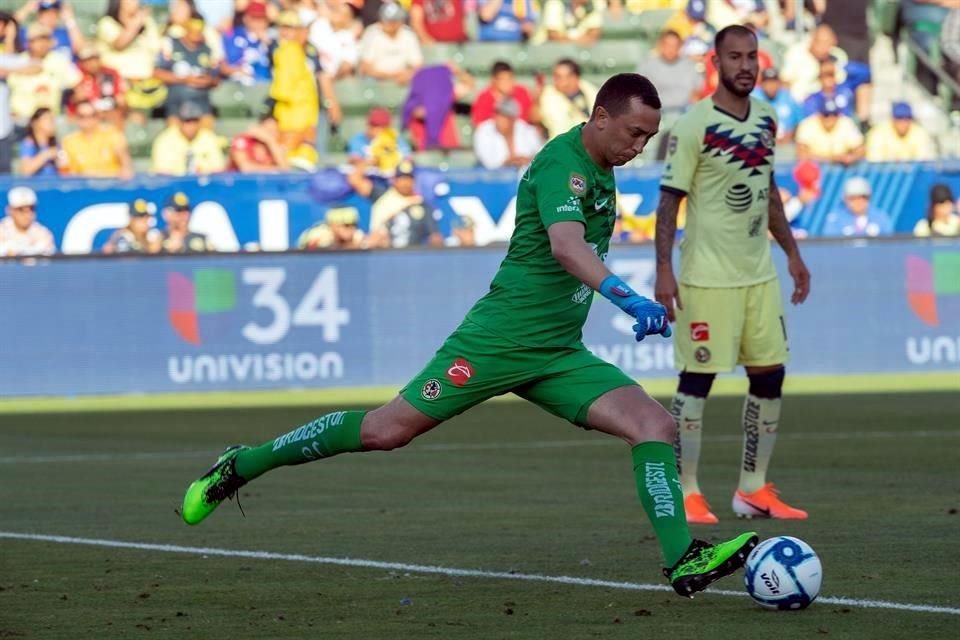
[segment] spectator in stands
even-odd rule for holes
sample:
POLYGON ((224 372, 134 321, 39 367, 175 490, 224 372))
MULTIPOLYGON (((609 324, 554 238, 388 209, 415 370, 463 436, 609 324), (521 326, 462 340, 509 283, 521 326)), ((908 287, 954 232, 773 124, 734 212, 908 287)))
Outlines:
POLYGON ((338 125, 342 116, 331 76, 322 68, 316 48, 307 42, 308 31, 296 12, 284 11, 278 16, 279 38, 270 55, 273 77, 269 96, 275 102, 274 111, 281 133, 282 145, 290 152, 304 144, 315 145, 320 121, 321 105, 325 106, 326 118, 338 125))
POLYGON ((13 152, 15 140, 14 123, 10 107, 10 90, 6 80, 10 73, 18 71, 35 74, 40 72, 40 65, 36 62, 22 56, 4 53, 0 55, 0 175, 5 175, 12 172, 13 152))
POLYGON ((955 80, 960 81, 960 7, 951 10, 944 22, 940 37, 940 43, 941 49, 944 59, 945 69, 955 80))
POLYGON ((519 106, 511 98, 505 98, 496 105, 496 115, 480 124, 474 132, 473 147, 480 164, 487 169, 497 169, 505 167, 525 167, 543 145, 543 140, 537 128, 519 118, 519 106))
POLYGON ((165 227, 161 239, 161 250, 165 253, 196 253, 213 251, 214 249, 204 234, 189 230, 189 226, 192 210, 188 196, 182 192, 175 192, 168 200, 162 212, 165 227))
MULTIPOLYGON (((86 41, 77 23, 69 0, 28 0, 14 15, 19 23, 24 25, 34 17, 37 23, 45 25, 50 31, 54 42, 53 50, 58 51, 68 59, 72 59, 73 54, 78 51, 85 45, 86 41)), ((26 27, 22 31, 22 37, 26 38, 26 27)))
POLYGON ((245 132, 238 135, 232 142, 229 150, 230 170, 242 173, 258 173, 284 171, 289 168, 285 151, 280 142, 280 130, 276 119, 271 113, 262 116, 258 122, 245 132))
POLYGON ((469 247, 476 246, 475 220, 472 216, 455 214, 451 222, 451 235, 446 242, 450 246, 469 247))
POLYGON ((471 120, 475 127, 484 121, 494 116, 496 104, 506 98, 511 98, 518 106, 520 110, 519 117, 528 123, 532 121, 533 100, 527 88, 516 82, 513 67, 506 61, 496 61, 492 66, 490 84, 476 96, 471 111, 471 120))
POLYGON ((362 164, 366 167, 372 168, 384 174, 391 174, 404 158, 408 157, 412 151, 409 144, 392 125, 392 114, 387 108, 375 107, 368 113, 365 131, 357 133, 349 140, 347 150, 349 161, 353 164, 362 164))
POLYGON ((843 116, 855 117, 855 95, 846 85, 839 84, 837 80, 837 63, 831 58, 820 62, 819 78, 820 82, 820 90, 807 97, 803 104, 804 117, 819 113, 822 106, 827 100, 834 101, 843 116))
POLYGON ((21 47, 20 42, 22 38, 19 31, 17 21, 11 14, 5 11, 0 11, 0 54, 13 54, 18 52, 21 47))
POLYGON ((200 127, 200 120, 206 113, 203 108, 190 102, 183 102, 180 107, 176 120, 157 136, 152 147, 152 169, 155 174, 176 176, 201 175, 223 172, 227 166, 218 136, 211 130, 200 127))
POLYGON ((696 98, 703 81, 702 76, 693 62, 687 58, 681 57, 680 50, 682 42, 679 35, 673 31, 662 31, 659 36, 654 54, 646 57, 638 65, 637 72, 652 81, 658 90, 663 110, 679 112, 685 110, 696 98))
POLYGON ((769 103, 775 110, 777 114, 777 142, 789 142, 793 140, 796 129, 803 117, 802 109, 793 98, 788 89, 784 87, 780 79, 778 69, 770 68, 761 72, 759 84, 753 93, 754 97, 769 103))
POLYGON ((266 3, 261 0, 254 0, 247 5, 241 16, 241 24, 223 36, 224 50, 227 65, 231 72, 231 78, 245 85, 269 82, 271 78, 269 54, 272 41, 266 3))
POLYGON ((415 179, 415 167, 411 161, 405 159, 398 167, 388 189, 378 183, 374 185, 370 197, 374 202, 371 209, 370 242, 371 247, 388 247, 401 248, 410 246, 427 245, 438 247, 443 245, 443 238, 439 232, 434 212, 417 191, 415 179))
POLYGON ((205 114, 212 112, 210 97, 211 90, 218 85, 220 76, 211 51, 205 40, 203 19, 198 17, 189 20, 184 28, 184 36, 179 39, 170 39, 160 55, 154 70, 154 76, 168 86, 168 92, 165 107, 167 117, 175 116, 184 102, 191 102, 204 110, 205 114))
POLYGON ((827 100, 822 106, 819 114, 805 118, 798 127, 796 135, 797 151, 798 158, 849 165, 861 161, 864 156, 864 138, 858 126, 851 118, 842 115, 836 104, 827 100))
POLYGON ((416 71, 424 62, 419 42, 413 30, 403 24, 406 14, 398 4, 388 3, 381 8, 379 22, 366 28, 360 43, 360 73, 379 80, 387 80, 402 85, 408 84, 416 71))
POLYGON ((769 24, 769 14, 765 4, 765 0, 707 0, 707 20, 717 31, 733 24, 741 24, 752 28, 762 35, 769 24))
POLYGON ((154 66, 161 47, 160 33, 147 6, 141 6, 140 0, 109 0, 106 13, 97 23, 96 33, 103 64, 120 72, 127 84, 126 103, 136 121, 142 121, 147 113, 162 105, 166 98, 166 89, 162 82, 153 77, 154 66))
POLYGON ((72 93, 68 111, 71 116, 75 115, 77 104, 86 101, 91 102, 104 119, 115 127, 122 130, 124 126, 124 118, 126 85, 120 73, 116 70, 103 66, 97 49, 92 45, 86 45, 77 53, 78 67, 81 73, 81 80, 72 93))
POLYGON ((164 234, 152 226, 153 220, 153 205, 142 199, 136 199, 129 207, 129 220, 127 225, 113 233, 103 247, 103 252, 107 254, 124 254, 128 253, 143 254, 155 254, 160 252, 164 234))
POLYGON ((39 73, 31 73, 24 71, 11 73, 6 80, 11 92, 11 113, 16 121, 24 123, 41 107, 47 108, 55 115, 59 114, 64 92, 77 86, 81 79, 81 75, 70 59, 58 52, 52 50, 53 42, 49 28, 39 23, 33 23, 28 30, 28 38, 27 51, 20 55, 40 67, 39 73))
POLYGON ((315 20, 310 27, 309 41, 317 48, 322 68, 335 78, 341 78, 354 75, 358 68, 360 57, 360 49, 359 32, 357 19, 358 11, 354 5, 345 0, 332 0, 329 5, 329 15, 315 20))
POLYGON ((510 42, 522 42, 532 36, 536 29, 537 13, 537 4, 532 0, 477 0, 477 12, 479 20, 478 40, 483 41, 510 42))
POLYGON ((312 250, 355 249, 366 248, 366 236, 358 226, 359 215, 354 207, 330 208, 326 213, 324 222, 313 225, 302 233, 298 239, 297 245, 299 249, 312 250))
POLYGON ((589 119, 597 92, 593 85, 581 79, 581 67, 572 59, 563 59, 554 64, 552 85, 545 87, 540 98, 539 107, 542 123, 550 139, 589 119))
POLYGON ((913 231, 914 235, 919 237, 942 236, 954 237, 960 235, 960 217, 957 213, 954 194, 947 184, 938 183, 931 188, 927 216, 916 223, 913 231))
POLYGON ((50 110, 44 106, 34 112, 28 123, 25 136, 20 144, 19 174, 25 176, 55 176, 60 174, 64 163, 62 150, 56 136, 56 123, 50 110))
POLYGON ((576 45, 589 45, 599 39, 603 27, 604 13, 606 8, 604 0, 547 0, 543 5, 541 26, 545 39, 550 41, 567 42, 576 45))
MULTIPOLYGON (((705 54, 710 48, 717 30, 706 21, 707 8, 706 0, 690 0, 683 9, 679 9, 662 27, 662 31, 674 31, 679 35, 684 44, 684 49, 706 45, 699 55, 705 54)), ((687 51, 682 51, 683 55, 688 55, 687 51)))
POLYGON ((888 214, 871 205, 871 186, 865 178, 857 176, 848 178, 844 184, 842 204, 830 212, 825 219, 822 235, 827 237, 848 236, 865 236, 872 237, 891 234, 894 226, 888 214))
MULTIPOLYGON (((837 46, 837 39, 833 29, 826 25, 820 25, 813 32, 807 41, 798 42, 787 50, 782 68, 782 78, 788 84, 795 99, 801 103, 818 89, 821 62, 831 59, 845 59, 845 55, 837 46)), ((847 76, 841 67, 837 82, 843 82, 847 76)))
POLYGON ((410 7, 410 25, 424 46, 429 46, 436 42, 447 43, 463 43, 468 39, 464 19, 465 14, 464 0, 412 0, 410 7))
POLYGON ((431 149, 457 149, 462 146, 455 118, 455 105, 472 91, 474 78, 451 62, 446 64, 431 65, 418 69, 410 83, 410 91, 402 107, 401 120, 402 127, 408 130, 414 149, 420 151, 431 149))
POLYGON ((88 177, 129 179, 133 177, 132 163, 125 136, 122 130, 101 124, 98 113, 93 103, 86 100, 77 104, 75 113, 78 129, 64 138, 63 149, 66 160, 64 170, 69 175, 88 177))
POLYGON ((893 102, 891 112, 892 120, 873 126, 866 136, 866 160, 873 162, 923 161, 936 159, 934 143, 929 133, 914 120, 912 108, 908 102, 893 102))
POLYGON ((6 217, 0 221, 0 256, 18 256, 51 255, 56 251, 52 232, 36 221, 37 195, 30 187, 21 186, 10 189, 7 195, 6 217))
MULTIPOLYGON (((171 52, 171 45, 176 41, 188 38, 188 32, 193 29, 201 28, 200 41, 209 49, 210 63, 213 67, 218 68, 225 57, 223 37, 214 27, 206 23, 203 15, 198 11, 195 0, 171 0, 169 7, 168 23, 164 31, 165 38, 161 41, 161 54, 169 56, 171 52), (192 22, 199 19, 199 23, 192 22)), ((194 36, 191 40, 196 40, 194 36)))

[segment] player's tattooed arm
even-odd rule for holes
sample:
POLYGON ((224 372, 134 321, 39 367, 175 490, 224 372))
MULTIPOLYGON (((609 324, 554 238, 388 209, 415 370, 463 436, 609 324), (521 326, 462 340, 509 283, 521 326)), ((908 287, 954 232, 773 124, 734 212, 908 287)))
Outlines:
POLYGON ((802 258, 785 213, 783 203, 774 177, 771 172, 769 193, 768 226, 771 233, 788 257, 788 270, 794 282, 794 290, 791 296, 791 303, 800 304, 808 297, 810 289, 810 274, 802 258))
POLYGON ((666 307, 670 321, 675 321, 675 308, 683 308, 680 297, 678 284, 674 275, 672 265, 672 255, 677 226, 677 219, 680 203, 684 196, 680 193, 671 190, 661 189, 657 213, 655 242, 656 248, 656 268, 655 299, 666 307))

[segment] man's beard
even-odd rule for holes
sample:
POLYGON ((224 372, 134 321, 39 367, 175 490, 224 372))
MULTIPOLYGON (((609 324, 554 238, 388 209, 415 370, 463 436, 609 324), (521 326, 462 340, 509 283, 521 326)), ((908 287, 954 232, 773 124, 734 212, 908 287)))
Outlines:
POLYGON ((752 93, 754 87, 752 86, 748 89, 744 91, 736 86, 736 79, 730 79, 720 74, 720 81, 726 90, 735 95, 742 98, 747 97, 752 93))

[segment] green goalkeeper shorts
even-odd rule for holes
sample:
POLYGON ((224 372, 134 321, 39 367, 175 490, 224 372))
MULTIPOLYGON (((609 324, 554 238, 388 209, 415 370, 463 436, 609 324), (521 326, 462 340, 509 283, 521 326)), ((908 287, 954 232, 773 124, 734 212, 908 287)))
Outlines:
POLYGON ((585 428, 587 411, 595 400, 611 390, 638 383, 615 366, 600 359, 580 344, 564 348, 539 349, 521 346, 467 320, 444 343, 430 362, 401 391, 401 396, 422 413, 437 420, 446 420, 493 397, 511 392, 534 403, 549 412, 585 428))

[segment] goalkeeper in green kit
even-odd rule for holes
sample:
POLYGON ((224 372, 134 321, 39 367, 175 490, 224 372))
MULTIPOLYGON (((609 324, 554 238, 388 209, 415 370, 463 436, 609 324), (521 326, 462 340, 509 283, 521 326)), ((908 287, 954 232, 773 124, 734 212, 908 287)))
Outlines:
POLYGON ((741 567, 759 538, 752 532, 715 545, 690 538, 673 447, 676 429, 672 416, 625 373, 589 352, 582 342, 582 332, 595 290, 635 319, 636 340, 655 334, 670 337, 665 307, 636 293, 604 265, 616 216, 614 168, 634 159, 659 129, 661 104, 655 87, 638 74, 618 74, 600 88, 590 120, 553 139, 537 155, 519 182, 515 228, 506 256, 486 295, 480 299, 421 372, 388 404, 370 411, 334 411, 257 447, 230 446, 209 471, 189 486, 182 505, 183 520, 192 525, 200 522, 242 486, 274 468, 316 461, 343 453, 397 449, 449 419, 490 398, 511 392, 576 425, 619 437, 630 446, 638 495, 663 551, 666 578, 680 595, 689 596, 741 567))

